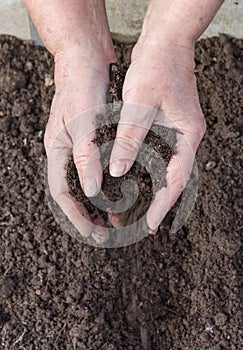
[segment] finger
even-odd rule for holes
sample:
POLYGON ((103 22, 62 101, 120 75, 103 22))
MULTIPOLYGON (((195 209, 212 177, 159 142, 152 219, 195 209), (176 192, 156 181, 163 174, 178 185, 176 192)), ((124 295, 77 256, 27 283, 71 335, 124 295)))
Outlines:
POLYGON ((190 145, 192 144, 190 138, 179 134, 177 137, 177 142, 176 147, 177 151, 175 155, 171 158, 167 169, 166 182, 166 187, 161 189, 156 193, 155 198, 150 207, 147 213, 147 222, 152 234, 156 230, 159 225, 167 213, 171 208, 174 204, 180 195, 184 188, 190 176, 195 156, 196 146, 193 151, 190 145))
POLYGON ((100 191, 102 180, 102 169, 100 161, 100 153, 98 148, 95 142, 96 136, 96 117, 97 113, 96 109, 92 109, 83 113, 78 117, 72 120, 67 126, 68 131, 72 139, 73 143, 73 150, 74 162, 76 166, 82 188, 87 197, 92 197, 96 195, 100 191))
POLYGON ((108 212, 108 219, 110 223, 111 223, 114 228, 119 228, 123 227, 123 225, 118 213, 108 212))
POLYGON ((135 160, 140 147, 143 142, 145 137, 151 126, 156 115, 157 111, 151 107, 137 104, 124 104, 121 113, 121 115, 117 130, 116 136, 110 159, 110 174, 115 177, 121 176, 128 172, 133 164, 134 160, 135 160))
POLYGON ((95 217, 92 221, 94 222, 94 226, 95 228, 93 233, 92 234, 93 238, 95 239, 97 243, 101 244, 105 242, 109 239, 110 236, 109 231, 105 226, 105 224, 104 220, 98 212, 98 210, 96 210, 93 215, 95 217))
POLYGON ((69 193, 68 186, 66 180, 66 173, 65 166, 70 152, 70 148, 60 148, 61 145, 56 141, 54 141, 53 147, 49 150, 48 155, 48 181, 51 195, 63 211, 68 218, 74 225, 81 234, 81 235, 86 237, 90 235, 92 231, 93 227, 92 223, 90 222, 88 213, 84 206, 76 201, 69 193))
POLYGON ((92 235, 92 236, 98 244, 101 244, 107 241, 109 238, 110 237, 109 232, 107 228, 98 228, 100 229, 96 229, 92 235))
POLYGON ((48 165, 48 181, 51 195, 71 222, 75 226, 82 236, 87 237, 92 234, 97 243, 102 243, 109 239, 109 231, 105 226, 105 222, 97 210, 95 210, 91 217, 83 204, 76 201, 75 198, 70 195, 68 185, 66 179, 66 163, 71 151, 72 141, 64 129, 51 143, 51 147, 49 147, 50 133, 47 131, 47 139, 45 143, 47 145, 48 165))

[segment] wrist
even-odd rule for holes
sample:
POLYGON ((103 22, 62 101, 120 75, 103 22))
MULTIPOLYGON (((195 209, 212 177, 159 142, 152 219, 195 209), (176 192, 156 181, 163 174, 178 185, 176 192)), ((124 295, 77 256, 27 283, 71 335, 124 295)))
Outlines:
POLYGON ((69 45, 62 46, 57 49, 53 55, 54 59, 55 65, 61 65, 72 66, 74 62, 81 65, 85 65, 97 67, 98 71, 100 67, 109 66, 109 64, 115 62, 116 58, 113 46, 104 49, 103 43, 97 43, 94 45, 86 46, 78 42, 76 43, 69 43, 69 45))
POLYGON ((77 34, 72 33, 71 37, 67 41, 64 36, 56 46, 53 55, 55 60, 62 58, 66 60, 66 61, 70 61, 74 58, 78 57, 83 60, 87 60, 90 64, 94 63, 95 65, 98 61, 102 61, 110 63, 115 62, 116 58, 112 40, 109 29, 105 27, 102 31, 102 35, 98 34, 95 28, 89 27, 85 29, 81 27, 77 34))
MULTIPOLYGON (((77 44, 74 44, 57 51, 54 56, 55 68, 54 75, 56 87, 57 86, 61 87, 71 80, 74 84, 74 80, 80 79, 80 72, 84 72, 82 74, 85 78, 89 71, 95 71, 100 77, 100 81, 108 80, 109 76, 109 66, 111 59, 108 58, 107 55, 102 52, 102 50, 98 50, 88 49, 77 44)), ((113 63, 115 60, 113 58, 113 63)), ((86 78, 83 79, 86 81, 86 78)))
POLYGON ((146 15, 144 21, 141 36, 144 37, 150 37, 151 40, 159 42, 159 41, 164 40, 173 44, 183 46, 192 49, 196 41, 207 27, 212 20, 217 11, 223 2, 223 0, 193 0, 195 1, 187 0, 150 0, 146 15))
POLYGON ((195 41, 196 43, 196 38, 185 30, 181 25, 173 25, 165 20, 164 19, 162 26, 160 25, 157 26, 148 24, 147 26, 145 25, 143 29, 139 38, 139 41, 144 42, 149 42, 154 45, 166 47, 180 47, 184 48, 188 50, 194 51, 195 41))
POLYGON ((90 1, 84 0, 75 0, 63 1, 57 0, 53 1, 37 0, 39 1, 23 0, 42 40, 48 50, 54 56, 60 52, 64 52, 76 47, 82 48, 82 51, 88 51, 92 52, 96 50, 102 51, 109 59, 112 55, 112 42, 106 15, 105 5, 104 0, 94 0, 90 1))
POLYGON ((159 36, 153 31, 149 33, 142 32, 136 44, 133 49, 131 57, 132 62, 136 60, 136 59, 145 55, 149 60, 153 60, 156 57, 161 64, 168 66, 170 66, 174 64, 179 65, 187 70, 193 70, 195 65, 194 60, 195 53, 194 40, 188 40, 185 38, 180 37, 173 32, 169 33, 165 31, 166 32, 159 32, 159 36))

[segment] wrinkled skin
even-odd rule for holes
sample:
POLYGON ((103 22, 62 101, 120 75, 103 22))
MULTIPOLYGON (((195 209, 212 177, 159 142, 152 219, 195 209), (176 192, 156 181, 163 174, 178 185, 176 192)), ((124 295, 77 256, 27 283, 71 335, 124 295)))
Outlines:
POLYGON ((88 58, 81 56, 82 52, 75 49, 72 56, 70 50, 68 58, 61 54, 56 57, 55 68, 55 78, 56 92, 52 103, 50 115, 45 134, 45 146, 48 158, 48 180, 51 193, 54 199, 83 236, 88 236, 92 233, 97 241, 102 242, 108 238, 108 231, 104 228, 98 228, 97 226, 105 227, 105 222, 97 211, 90 219, 85 207, 70 196, 65 177, 65 167, 67 159, 73 147, 73 151, 74 161, 77 168, 81 184, 85 192, 89 196, 93 196, 99 191, 102 180, 102 170, 99 157, 99 152, 93 140, 95 139, 96 115, 100 109, 94 109, 95 107, 104 105, 106 101, 106 93, 109 81, 109 75, 108 64, 104 57, 99 57, 91 62, 88 58), (83 86, 80 82, 86 82, 83 86))
MULTIPOLYGON (((196 151, 205 131, 205 123, 199 102, 194 71, 193 49, 176 46, 166 46, 152 45, 148 43, 140 50, 136 46, 133 52, 131 65, 127 73, 123 89, 124 108, 121 114, 120 124, 118 127, 117 136, 111 157, 111 162, 123 158, 126 162, 125 171, 129 170, 142 142, 151 125, 156 124, 177 129, 176 155, 171 160, 167 169, 167 187, 162 189, 158 192, 147 214, 147 221, 152 233, 156 229, 168 211, 176 201, 187 182, 191 172, 196 151), (143 110, 147 111, 147 107, 141 108, 141 104, 150 106, 161 111, 157 116, 148 113, 143 117, 143 110)), ((114 213, 110 221, 114 222, 114 213)))
MULTIPOLYGON (((115 141, 110 160, 110 172, 112 176, 120 176, 126 173, 131 167, 145 136, 152 124, 162 125, 177 129, 176 155, 172 157, 167 170, 167 186, 158 191, 147 213, 147 222, 150 228, 150 233, 155 233, 158 226, 185 186, 190 174, 197 149, 205 131, 205 124, 199 102, 194 71, 194 43, 211 21, 223 1, 219 0, 195 0, 192 4, 191 0, 151 0, 145 18, 141 35, 133 50, 132 61, 127 73, 123 89, 123 107, 115 141), (153 111, 160 111, 159 115, 153 111)), ((45 144, 48 160, 48 179, 51 194, 82 235, 87 236, 92 234, 99 243, 108 239, 108 231, 102 218, 97 214, 90 218, 84 206, 76 201, 69 195, 65 177, 64 165, 69 154, 72 149, 82 188, 87 196, 92 197, 98 193, 102 180, 102 170, 99 158, 99 152, 94 143, 96 122, 95 117, 105 103, 109 77, 109 64, 116 61, 105 13, 104 1, 98 0, 91 1, 83 0, 71 0, 67 2, 56 0, 52 2, 25 0, 25 3, 43 41, 55 59, 55 80, 56 90, 45 135, 45 144)), ((110 221, 119 228, 119 218, 113 213, 109 213, 110 221)))
MULTIPOLYGON (((194 72, 193 48, 189 49, 177 46, 165 47, 148 43, 140 50, 138 46, 134 48, 131 65, 127 73, 123 89, 123 98, 124 104, 117 132, 116 140, 111 156, 111 172, 113 176, 121 176, 129 170, 146 135, 152 124, 156 124, 174 128, 178 130, 176 152, 168 167, 167 186, 158 192, 147 214, 147 221, 150 228, 155 229, 183 190, 191 171, 196 150, 205 131, 205 125, 199 102, 194 72), (119 159, 119 165, 125 169, 114 169, 115 159, 119 159), (163 111, 158 117, 153 113, 154 109, 163 111), (152 107, 151 113, 146 106, 152 107)), ((46 130, 45 141, 46 150, 53 152, 50 141, 55 140, 58 132, 66 128, 72 140, 74 159, 82 186, 87 196, 93 196, 99 191, 102 180, 102 173, 97 146, 91 141, 95 139, 95 119, 96 111, 91 108, 105 104, 106 92, 109 78, 107 66, 100 60, 100 66, 91 66, 95 63, 80 58, 75 54, 66 65, 62 66, 63 55, 61 62, 57 59, 55 75, 57 89, 53 100, 50 117, 46 130), (80 81, 85 81, 87 86, 85 90, 80 85, 80 81), (70 126, 72 120, 75 120, 74 128, 70 126), (85 112, 91 109, 90 114, 85 112)), ((66 197, 56 193, 56 188, 53 193, 54 198, 64 207, 71 221, 75 222, 81 232, 86 232, 87 220, 82 226, 79 212, 85 213, 85 209, 76 203, 75 207, 80 209, 70 211, 74 201, 68 197, 68 202, 64 204, 66 197)), ((63 154, 59 148, 51 167, 62 154, 62 166, 68 154, 68 150, 63 154)), ((53 185, 50 178, 50 186, 54 189, 57 177, 53 177, 53 185)), ((100 218, 95 224, 104 225, 104 221, 100 218)), ((110 221, 114 223, 114 214, 110 221)), ((66 195, 69 190, 65 189, 66 195)))

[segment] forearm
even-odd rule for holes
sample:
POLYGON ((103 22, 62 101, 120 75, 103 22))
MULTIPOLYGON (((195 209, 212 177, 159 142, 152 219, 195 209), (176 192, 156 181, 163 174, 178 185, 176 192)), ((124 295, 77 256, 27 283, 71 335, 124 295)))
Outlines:
POLYGON ((42 0, 23 0, 29 13, 43 42, 49 51, 54 55, 59 51, 64 51, 73 46, 82 46, 88 49, 90 48, 97 47, 96 42, 102 45, 105 53, 109 55, 109 49, 111 45, 111 40, 107 34, 109 30, 106 15, 104 0, 67 0, 69 1, 57 0, 50 1, 42 0))
POLYGON ((152 36, 155 40, 160 39, 159 36, 168 36, 183 45, 191 45, 197 40, 211 22, 220 7, 224 1, 222 0, 150 0, 148 9, 143 26, 142 35, 147 36, 152 36))

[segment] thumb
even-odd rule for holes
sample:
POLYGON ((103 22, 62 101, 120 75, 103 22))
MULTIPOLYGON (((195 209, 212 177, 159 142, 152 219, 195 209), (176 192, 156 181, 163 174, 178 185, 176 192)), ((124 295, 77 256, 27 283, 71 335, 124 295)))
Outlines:
POLYGON ((137 104, 124 103, 121 113, 121 117, 117 128, 117 132, 112 151, 110 159, 110 172, 112 176, 117 177, 121 176, 128 172, 132 166, 136 158, 141 145, 152 124, 158 111, 148 106, 137 104))

